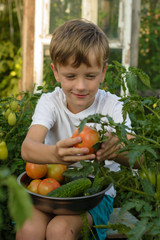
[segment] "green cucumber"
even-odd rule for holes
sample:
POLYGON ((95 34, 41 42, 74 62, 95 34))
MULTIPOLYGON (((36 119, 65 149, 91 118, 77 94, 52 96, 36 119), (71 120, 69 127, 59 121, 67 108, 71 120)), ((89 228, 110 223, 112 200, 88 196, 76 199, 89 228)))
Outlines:
POLYGON ((110 178, 102 175, 103 174, 101 170, 102 169, 98 169, 98 170, 93 181, 92 186, 84 191, 84 194, 85 196, 92 195, 99 192, 108 186, 109 186, 109 185, 111 182, 110 178))
POLYGON ((110 181, 104 177, 100 177, 98 180, 97 178, 95 182, 93 182, 92 186, 84 191, 84 194, 85 196, 92 195, 99 192, 104 189, 105 186, 105 188, 112 182, 110 181))
POLYGON ((88 178, 81 178, 74 180, 65 184, 50 192, 47 196, 53 197, 66 198, 78 196, 82 196, 85 190, 91 187, 92 183, 90 179, 88 178))

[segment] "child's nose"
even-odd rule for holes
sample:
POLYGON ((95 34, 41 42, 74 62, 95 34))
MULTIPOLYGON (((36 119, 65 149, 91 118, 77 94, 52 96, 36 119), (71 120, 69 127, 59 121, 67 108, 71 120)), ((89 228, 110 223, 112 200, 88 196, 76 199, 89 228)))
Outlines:
POLYGON ((85 79, 81 78, 78 78, 76 84, 77 89, 80 90, 84 90, 86 88, 86 84, 85 79))

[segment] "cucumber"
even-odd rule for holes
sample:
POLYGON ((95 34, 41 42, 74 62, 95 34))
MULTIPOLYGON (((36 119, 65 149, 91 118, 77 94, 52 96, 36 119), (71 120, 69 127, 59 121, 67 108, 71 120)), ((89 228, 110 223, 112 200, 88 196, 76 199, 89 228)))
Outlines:
POLYGON ((93 182, 92 186, 84 191, 84 194, 85 196, 92 195, 99 192, 105 187, 107 187, 111 182, 106 179, 105 177, 102 177, 97 180, 95 181, 97 182, 93 182))
POLYGON ((110 178, 105 177, 107 176, 102 176, 102 173, 100 169, 98 169, 98 170, 95 177, 91 187, 85 190, 84 193, 85 196, 92 195, 99 192, 103 189, 104 189, 104 187, 106 188, 111 182, 110 178))
POLYGON ((50 192, 47 196, 53 197, 66 198, 72 197, 79 196, 83 195, 84 191, 89 188, 91 187, 92 183, 90 179, 88 178, 81 178, 74 180, 65 184, 50 192))

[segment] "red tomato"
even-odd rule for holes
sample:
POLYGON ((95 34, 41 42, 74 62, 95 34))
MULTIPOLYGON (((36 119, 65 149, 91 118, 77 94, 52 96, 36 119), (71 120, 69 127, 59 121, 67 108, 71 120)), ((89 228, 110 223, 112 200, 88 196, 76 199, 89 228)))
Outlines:
POLYGON ((42 180, 38 186, 38 194, 45 195, 46 195, 53 190, 59 187, 60 187, 60 183, 54 179, 52 178, 46 178, 42 180))
POLYGON ((40 179, 34 179, 34 181, 33 179, 27 187, 28 190, 34 193, 38 193, 37 188, 38 190, 38 186, 42 180, 40 179))
POLYGON ((49 178, 53 178, 59 182, 62 182, 64 178, 62 174, 66 169, 67 168, 66 165, 58 164, 48 164, 47 167, 47 175, 45 175, 49 178))
POLYGON ((42 164, 35 164, 27 162, 26 165, 26 172, 29 177, 33 179, 36 179, 41 178, 45 176, 47 172, 47 165, 45 164, 46 165, 42 164))
POLYGON ((89 148, 90 152, 86 154, 90 154, 95 152, 95 150, 92 146, 98 142, 99 142, 100 138, 100 136, 98 132, 94 129, 90 127, 86 126, 84 126, 83 130, 82 130, 79 135, 78 132, 79 129, 75 129, 77 130, 73 133, 72 138, 79 136, 81 137, 82 141, 83 142, 74 145, 74 147, 81 148, 89 148))

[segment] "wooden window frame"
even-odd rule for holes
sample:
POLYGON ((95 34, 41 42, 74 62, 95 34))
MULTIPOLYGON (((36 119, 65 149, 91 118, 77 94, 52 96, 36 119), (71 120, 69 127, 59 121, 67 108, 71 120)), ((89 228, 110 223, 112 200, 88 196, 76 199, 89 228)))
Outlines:
MULTIPOLYGON (((23 32, 24 32, 22 41, 23 45, 23 63, 22 86, 22 90, 26 91, 27 90, 33 89, 33 83, 37 86, 41 85, 43 80, 43 66, 44 46, 49 46, 51 38, 51 36, 49 33, 49 22, 50 4, 50 0, 24 0, 23 32)), ((110 49, 122 49, 122 63, 127 69, 131 63, 131 35, 133 34, 132 23, 133 25, 132 13, 132 9, 133 3, 140 0, 119 0, 119 14, 118 25, 119 39, 109 39, 110 49)), ((97 11, 93 11, 93 9, 97 9, 98 5, 98 0, 82 0, 82 17, 97 23, 97 11)))

